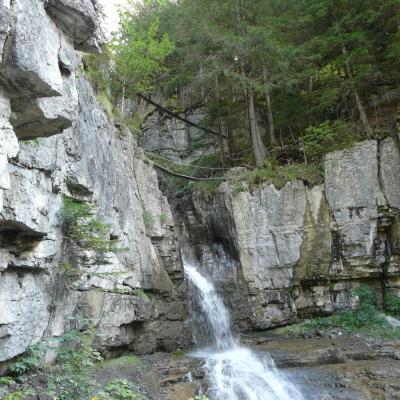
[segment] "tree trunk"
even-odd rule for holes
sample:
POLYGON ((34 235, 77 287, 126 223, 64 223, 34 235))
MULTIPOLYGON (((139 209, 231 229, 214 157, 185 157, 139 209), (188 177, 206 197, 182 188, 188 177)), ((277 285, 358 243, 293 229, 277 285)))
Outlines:
MULTIPOLYGON (((353 83, 353 76, 352 71, 350 65, 349 59, 346 56, 345 66, 346 64, 346 70, 349 78, 352 83, 352 88, 356 103, 360 116, 361 121, 366 132, 367 137, 368 139, 372 138, 373 134, 373 131, 367 117, 365 109, 362 103, 362 101, 357 89, 356 88, 353 83)), ((344 56, 348 55, 347 54, 347 50, 344 44, 342 44, 342 51, 344 56)))
POLYGON ((253 152, 255 159, 257 167, 263 167, 264 163, 267 158, 268 154, 267 150, 263 142, 260 134, 258 128, 255 108, 254 99, 254 94, 250 89, 248 92, 248 111, 250 123, 250 129, 251 137, 253 152))
POLYGON ((276 140, 274 128, 274 122, 273 118, 271 101, 271 97, 269 93, 266 93, 266 98, 268 117, 269 127, 269 131, 271 144, 272 146, 276 146, 276 140))
MULTIPOLYGON (((267 109, 268 121, 269 129, 270 141, 272 146, 276 146, 276 140, 274 128, 274 122, 272 110, 271 98, 270 93, 268 89, 267 88, 265 92, 267 109)), ((263 67, 263 76, 264 82, 266 85, 267 81, 267 71, 265 67, 263 67)))
POLYGON ((230 125, 229 125, 226 127, 226 131, 228 139, 228 144, 229 158, 231 162, 235 160, 236 155, 235 144, 234 138, 233 131, 230 125))
MULTIPOLYGON (((221 163, 223 167, 224 165, 224 147, 223 128, 223 124, 222 120, 218 114, 217 122, 219 137, 219 145, 220 149, 221 163)), ((219 86, 218 76, 215 77, 215 81, 216 95, 217 101, 219 104, 220 99, 220 95, 219 86)))

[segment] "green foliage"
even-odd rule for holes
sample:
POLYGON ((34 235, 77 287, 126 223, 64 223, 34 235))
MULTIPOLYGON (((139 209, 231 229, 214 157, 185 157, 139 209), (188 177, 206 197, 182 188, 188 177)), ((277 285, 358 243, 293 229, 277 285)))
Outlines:
MULTIPOLYGON (((95 251, 99 256, 98 261, 105 261, 104 255, 109 252, 116 252, 122 250, 117 248, 118 240, 113 240, 109 238, 110 225, 104 223, 98 218, 94 214, 92 206, 84 202, 79 202, 64 195, 62 207, 59 213, 64 234, 70 244, 80 249, 95 251)), ((68 267, 70 264, 64 261, 64 266, 68 267)))
POLYGON ((121 400, 145 400, 145 397, 135 391, 132 385, 128 380, 124 379, 116 379, 111 382, 107 384, 104 390, 100 393, 98 395, 100 399, 121 400))
POLYGON ((18 390, 3 397, 3 400, 25 400, 30 399, 37 394, 35 392, 33 389, 25 389, 23 390, 18 390))
POLYGON ((74 276, 79 275, 80 271, 78 266, 71 263, 69 262, 63 261, 59 263, 59 267, 63 274, 67 275, 68 276, 74 276))
POLYGON ((100 354, 90 345, 95 333, 93 328, 89 326, 84 332, 73 330, 56 340, 58 346, 54 348, 57 354, 57 365, 50 368, 47 374, 48 385, 47 390, 48 394, 54 398, 61 400, 78 400, 86 398, 95 390, 95 383, 93 378, 95 363, 102 360, 100 354))
POLYGON ((323 182, 323 171, 320 164, 292 164, 280 165, 273 159, 267 162, 265 168, 258 168, 248 171, 242 176, 238 180, 234 181, 233 186, 235 192, 238 192, 249 189, 253 189, 267 182, 272 183, 277 188, 281 188, 289 181, 297 179, 305 181, 312 185, 318 184, 323 182))
POLYGON ((168 217, 167 214, 163 213, 162 212, 159 216, 160 223, 163 225, 168 221, 168 217))
MULTIPOLYGON (((201 124, 230 135, 221 150, 230 165, 254 166, 251 152, 255 153, 249 132, 255 130, 249 123, 249 94, 253 98, 259 122, 266 130, 265 143, 275 150, 278 146, 304 148, 308 163, 319 162, 323 154, 365 137, 366 123, 360 122, 361 108, 365 111, 368 123, 376 133, 381 131, 385 112, 392 113, 387 105, 371 106, 372 97, 384 100, 380 93, 388 87, 395 90, 399 77, 399 42, 400 9, 398 0, 335 1, 331 0, 261 0, 247 1, 213 0, 195 1, 191 0, 169 1, 149 0, 135 7, 135 13, 123 13, 122 26, 111 47, 112 58, 110 62, 112 92, 115 99, 133 98, 137 90, 160 94, 167 108, 180 112, 201 105, 207 116, 201 124), (346 121, 351 128, 342 136, 335 121, 346 121)), ((204 133, 204 143, 219 146, 219 140, 204 133)), ((186 190, 185 185, 178 184, 177 189, 186 190)), ((289 162, 297 162, 296 154, 289 162)))
POLYGON ((15 381, 12 377, 6 376, 2 376, 4 377, 0 377, 0 386, 6 386, 11 385, 15 383, 15 381))
POLYGON ((103 108, 106 114, 109 119, 114 119, 115 115, 115 110, 110 98, 106 93, 102 92, 97 95, 97 100, 99 101, 103 108))
POLYGON ((339 120, 333 123, 329 121, 324 122, 318 126, 310 126, 305 130, 305 134, 300 138, 305 156, 307 161, 320 161, 323 155, 328 152, 351 146, 356 141, 356 137, 347 124, 339 120))
POLYGON ((358 296, 359 302, 358 310, 348 311, 344 311, 329 317, 323 317, 311 319, 295 325, 279 328, 275 331, 278 335, 287 334, 297 335, 302 334, 309 334, 318 331, 328 330, 334 328, 339 328, 348 333, 361 333, 370 336, 383 338, 396 339, 400 338, 400 330, 392 327, 384 320, 384 315, 377 310, 375 304, 375 297, 373 292, 368 286, 363 285, 353 294, 358 296))
POLYGON ((154 227, 155 222, 155 218, 153 214, 149 211, 148 210, 144 210, 143 215, 142 214, 144 224, 147 232, 151 232, 154 227))
POLYGON ((148 296, 147 295, 144 291, 143 289, 135 289, 133 293, 134 293, 134 295, 140 298, 145 300, 149 300, 148 296))
POLYGON ((85 54, 83 58, 83 65, 86 72, 87 77, 90 81, 96 93, 100 96, 104 96, 108 101, 108 97, 106 94, 110 91, 110 86, 109 65, 111 57, 110 50, 108 46, 104 46, 101 54, 85 54))
POLYGON ((10 370, 18 376, 33 372, 40 368, 42 364, 44 355, 47 348, 41 343, 29 346, 24 354, 18 357, 16 362, 15 362, 10 366, 10 370))
POLYGON ((164 64, 166 57, 174 50, 174 44, 170 39, 168 33, 159 33, 159 22, 157 18, 148 23, 137 19, 134 15, 127 11, 120 13, 120 22, 121 26, 120 31, 115 37, 110 47, 112 62, 112 73, 115 78, 113 82, 113 91, 119 94, 123 94, 123 98, 135 98, 138 92, 147 92, 153 89, 152 79, 157 75, 164 71, 164 64))
POLYGON ((304 151, 308 159, 315 159, 319 157, 326 152, 326 147, 332 143, 334 136, 334 132, 329 122, 330 121, 326 121, 317 127, 311 126, 306 129, 305 134, 301 139, 304 147, 304 151))
POLYGON ((199 192, 203 198, 207 201, 211 201, 214 195, 221 184, 223 182, 220 180, 214 180, 210 179, 212 180, 197 181, 191 184, 190 189, 194 192, 199 192))
POLYGON ((400 318, 400 297, 390 293, 385 296, 385 309, 388 314, 394 317, 399 318, 400 318))
POLYGON ((34 138, 36 139, 24 140, 20 141, 25 144, 28 144, 34 147, 37 147, 40 143, 40 139, 38 138, 34 138))

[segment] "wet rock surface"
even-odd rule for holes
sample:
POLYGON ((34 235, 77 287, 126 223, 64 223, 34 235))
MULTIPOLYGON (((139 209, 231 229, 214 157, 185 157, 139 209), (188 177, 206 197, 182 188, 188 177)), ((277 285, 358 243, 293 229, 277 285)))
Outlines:
MULTIPOLYGON (((244 338, 248 346, 258 353, 261 357, 268 353, 275 359, 276 365, 284 376, 300 389, 305 399, 310 400, 377 400, 398 399, 400 394, 399 378, 400 374, 400 363, 398 355, 400 348, 400 341, 391 342, 360 338, 355 336, 342 335, 333 339, 328 337, 310 338, 280 338, 268 336, 244 338)), ((164 353, 158 353, 150 356, 146 356, 141 359, 145 369, 152 370, 152 378, 151 383, 146 383, 146 377, 140 380, 144 386, 142 390, 147 393, 150 399, 159 400, 187 400, 201 390, 206 391, 207 387, 201 361, 184 355, 175 356, 164 353), (152 393, 150 387, 156 387, 157 391, 152 393)))

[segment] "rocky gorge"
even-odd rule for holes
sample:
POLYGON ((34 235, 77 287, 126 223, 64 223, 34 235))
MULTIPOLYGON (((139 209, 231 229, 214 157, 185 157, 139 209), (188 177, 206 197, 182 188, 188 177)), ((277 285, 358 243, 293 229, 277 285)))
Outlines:
MULTIPOLYGON (((399 343, 365 345, 355 338, 341 339, 338 345, 327 339, 309 339, 311 344, 319 340, 324 342, 302 359, 295 357, 293 348, 306 346, 307 340, 293 345, 282 340, 282 347, 269 337, 258 339, 249 334, 311 318, 357 307, 358 299, 353 293, 362 284, 368 284, 378 296, 380 304, 386 292, 400 296, 400 153, 396 138, 362 141, 349 148, 327 154, 324 161, 324 185, 311 186, 300 180, 289 181, 280 189, 266 182, 256 187, 236 187, 231 181, 241 170, 231 171, 211 199, 205 199, 198 192, 175 199, 167 199, 160 189, 157 173, 132 134, 108 117, 96 96, 82 66, 82 52, 100 52, 102 39, 94 0, 0 0, 0 371, 4 370, 32 345, 44 339, 58 338, 82 324, 76 317, 91 319, 98 333, 95 344, 108 358, 133 352, 140 355, 191 348, 192 340, 188 325, 187 290, 181 256, 182 243, 215 283, 232 315, 234 330, 248 334, 249 342, 276 356, 278 366, 294 368, 295 381, 316 381, 310 385, 326 384, 335 373, 333 384, 347 389, 340 396, 330 392, 328 399, 398 399, 399 343), (117 241, 120 251, 108 254, 106 263, 96 262, 94 250, 86 249, 79 254, 79 272, 71 278, 65 268, 68 246, 60 214, 65 198, 90 205, 95 215, 107 226, 109 239, 117 241), (299 369, 327 364, 358 367, 351 371, 330 371, 322 381, 315 370, 299 369), (374 362, 374 391, 363 387, 369 369, 359 360, 374 362), (349 383, 355 373, 361 383, 352 387, 349 383)), ((163 364, 161 374, 165 374, 163 396, 172 400, 187 400, 197 389, 196 382, 182 383, 193 362, 179 357, 163 364), (165 367, 170 361, 177 370, 175 375, 165 367)), ((153 138, 140 141, 145 150, 165 150, 177 158, 177 149, 187 150, 187 142, 198 134, 167 118, 167 129, 146 133, 153 138)))

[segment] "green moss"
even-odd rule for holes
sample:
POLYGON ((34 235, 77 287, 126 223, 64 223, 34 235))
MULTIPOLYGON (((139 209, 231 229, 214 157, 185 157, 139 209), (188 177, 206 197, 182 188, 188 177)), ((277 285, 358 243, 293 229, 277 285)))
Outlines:
POLYGON ((127 355, 116 358, 105 360, 97 364, 97 368, 105 368, 114 367, 119 368, 123 367, 136 366, 140 364, 141 363, 140 359, 137 356, 133 355, 127 355))
POLYGON ((20 141, 25 144, 32 145, 30 146, 37 147, 40 143, 40 139, 38 138, 34 138, 36 139, 24 140, 20 141))
POLYGON ((184 356, 185 354, 185 353, 182 349, 178 349, 176 350, 172 353, 173 357, 178 358, 180 358, 184 356))

